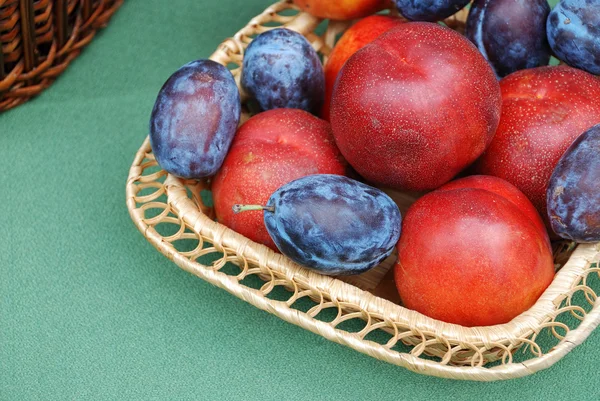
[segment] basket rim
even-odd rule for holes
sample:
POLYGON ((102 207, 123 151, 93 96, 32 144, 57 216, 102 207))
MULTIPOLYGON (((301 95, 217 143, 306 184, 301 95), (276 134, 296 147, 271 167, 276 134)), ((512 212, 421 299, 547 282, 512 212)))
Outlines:
MULTIPOLYGON (((288 279, 308 284, 337 302, 349 302, 370 313, 379 314, 391 320, 454 342, 487 345, 502 342, 509 342, 534 333, 570 289, 594 259, 600 257, 600 243, 579 245, 568 261, 533 307, 506 324, 491 326, 470 328, 435 320, 374 295, 335 278, 324 276, 299 266, 263 245, 255 243, 213 220, 202 212, 188 195, 184 182, 169 174, 164 183, 169 205, 177 216, 196 233, 210 240, 214 245, 237 255, 285 275, 288 279)), ((583 341, 600 323, 600 303, 596 302, 579 326, 568 333, 564 339, 550 351, 541 356, 522 363, 512 363, 490 368, 451 366, 390 350, 377 343, 362 339, 350 333, 338 329, 291 308, 284 302, 270 300, 258 291, 242 285, 229 276, 193 261, 182 255, 162 239, 156 231, 144 222, 144 214, 136 206, 136 181, 142 174, 142 161, 151 150, 148 137, 138 151, 131 167, 127 183, 127 204, 131 217, 138 228, 156 248, 183 269, 218 286, 261 309, 331 340, 372 356, 407 368, 416 372, 460 379, 483 380, 508 379, 527 375, 550 366, 583 341)), ((290 0, 284 0, 269 7, 232 38, 225 41, 210 58, 226 66, 231 60, 231 54, 243 55, 242 37, 251 33, 254 28, 281 10, 292 7, 290 0)), ((305 34, 314 30, 322 20, 305 13, 299 13, 287 27, 305 34)))

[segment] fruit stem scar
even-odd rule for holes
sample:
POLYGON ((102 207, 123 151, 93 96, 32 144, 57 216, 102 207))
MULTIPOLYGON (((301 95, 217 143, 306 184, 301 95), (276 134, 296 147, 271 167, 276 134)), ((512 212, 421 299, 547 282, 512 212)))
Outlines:
POLYGON ((236 214, 249 211, 263 211, 261 210, 268 211, 274 213, 275 211, 275 207, 273 206, 250 205, 245 205, 237 204, 233 206, 233 210, 236 214))

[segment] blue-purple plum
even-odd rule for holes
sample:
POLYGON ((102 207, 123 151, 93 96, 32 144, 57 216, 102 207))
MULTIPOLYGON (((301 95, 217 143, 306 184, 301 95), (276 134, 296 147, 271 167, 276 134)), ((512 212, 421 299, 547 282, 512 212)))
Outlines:
POLYGON ((571 66, 578 68, 597 75, 600 75, 600 0, 562 0, 552 11, 547 20, 547 35, 551 47, 557 57, 571 66))
POLYGON ((401 215, 397 206, 389 196, 377 189, 343 176, 323 174, 309 176, 296 180, 279 188, 269 199, 267 206, 273 209, 264 211, 264 221, 270 235, 280 251, 297 263, 327 275, 350 275, 363 273, 376 266, 392 253, 400 235, 401 227, 401 215))
POLYGON ((471 0, 394 0, 397 8, 402 16, 409 20, 416 21, 426 21, 433 22, 443 20, 455 14, 467 5, 471 0))
POLYGON ((561 158, 554 171, 549 182, 547 193, 548 215, 553 231, 561 237, 581 243, 600 241, 600 125, 596 125, 577 138, 561 158))
POLYGON ((550 7, 547 0, 475 0, 470 10, 466 30, 466 36, 471 40, 490 63, 499 77, 503 77, 521 69, 532 68, 549 64, 551 54, 546 35, 546 21, 550 12, 550 7))
POLYGON ((176 176, 188 179, 198 179, 214 175, 221 166, 233 139, 240 119, 241 109, 240 95, 234 79, 229 70, 222 65, 210 60, 197 60, 182 66, 165 82, 158 95, 150 118, 150 143, 157 161, 164 170, 176 176))
POLYGON ((280 108, 292 108, 301 109, 316 114, 320 109, 324 101, 325 83, 323 66, 318 55, 304 36, 294 31, 283 28, 278 28, 260 34, 251 42, 246 51, 244 57, 241 81, 244 89, 258 104, 263 111, 280 108))

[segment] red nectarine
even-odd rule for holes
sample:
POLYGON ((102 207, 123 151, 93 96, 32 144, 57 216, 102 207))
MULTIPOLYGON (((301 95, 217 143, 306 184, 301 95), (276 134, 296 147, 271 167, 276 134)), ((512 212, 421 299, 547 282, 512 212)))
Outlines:
POLYGON ((436 319, 465 326, 485 326, 506 323, 530 308, 552 281, 554 276, 553 257, 546 232, 542 232, 540 219, 524 196, 510 184, 498 178, 468 177, 429 193, 415 203, 405 216, 398 248, 399 257, 395 269, 396 284, 404 306, 436 319))
POLYGON ((492 139, 500 118, 501 96, 498 82, 490 66, 477 49, 463 36, 438 24, 409 22, 393 29, 360 50, 349 59, 338 76, 331 104, 331 124, 338 147, 348 162, 366 179, 376 184, 402 190, 421 191, 434 189, 447 182, 481 155, 492 139))
POLYGON ((541 236, 545 238, 549 249, 551 249, 551 245, 549 235, 543 220, 534 206, 529 200, 518 188, 506 181, 492 176, 477 175, 470 176, 450 182, 439 189, 441 191, 460 189, 466 188, 479 189, 485 190, 501 196, 507 199, 517 206, 523 214, 527 216, 539 230, 541 236))
POLYGON ((521 70, 506 77, 500 83, 503 102, 500 123, 492 143, 474 167, 478 173, 498 176, 510 182, 518 188, 529 198, 545 221, 549 225, 546 209, 546 192, 549 179, 560 158, 575 139, 585 131, 600 122, 600 79, 586 72, 566 66, 557 66, 521 70))
POLYGON ((347 20, 361 18, 374 13, 390 5, 389 0, 303 0, 294 0, 294 3, 304 11, 306 11, 317 17, 338 20, 347 20))
POLYGON ((235 214, 231 208, 236 204, 249 204, 264 205, 272 194, 280 187, 298 178, 313 174, 332 174, 345 175, 346 164, 334 142, 329 123, 301 110, 291 109, 275 109, 254 116, 239 128, 222 168, 214 178, 212 186, 214 204, 217 220, 237 232, 256 242, 264 244, 275 250, 277 249, 265 228, 262 211, 235 214))
POLYGON ((361 20, 347 30, 339 40, 329 56, 325 66, 326 91, 325 100, 321 114, 324 119, 329 121, 330 107, 331 98, 336 79, 340 71, 346 62, 352 55, 384 33, 406 21, 399 18, 380 15, 373 15, 361 20))

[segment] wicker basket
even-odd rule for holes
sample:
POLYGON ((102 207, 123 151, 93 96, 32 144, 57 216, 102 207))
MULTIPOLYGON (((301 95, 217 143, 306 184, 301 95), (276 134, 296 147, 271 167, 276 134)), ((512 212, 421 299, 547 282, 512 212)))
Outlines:
POLYGON ((23 103, 47 88, 92 39, 98 29, 105 26, 112 15, 124 0, 0 0, 0 113, 23 103))
MULTIPOLYGON (((532 308, 507 324, 488 327, 467 328, 438 321, 399 306, 390 271, 394 256, 367 274, 342 280, 317 274, 215 222, 207 193, 210 189, 210 181, 182 181, 158 168, 147 139, 136 155, 127 180, 126 197, 131 217, 141 232, 156 248, 183 269, 231 293, 261 309, 331 340, 382 360, 425 374, 449 378, 488 381, 521 377, 549 367, 583 341, 600 322, 600 302, 596 302, 600 289, 600 244, 567 245, 556 250, 556 266, 562 266, 554 281, 532 308), (196 261, 200 258, 211 263, 205 266, 196 261)), ((232 38, 221 45, 212 59, 230 67, 238 83, 244 49, 255 35, 280 25, 301 32, 326 59, 337 35, 348 27, 348 22, 330 22, 325 30, 319 19, 297 11, 290 1, 283 1, 270 7, 232 38)), ((445 22, 458 30, 463 27, 466 16, 464 12, 445 22)), ((402 209, 414 200, 396 193, 402 209)))

